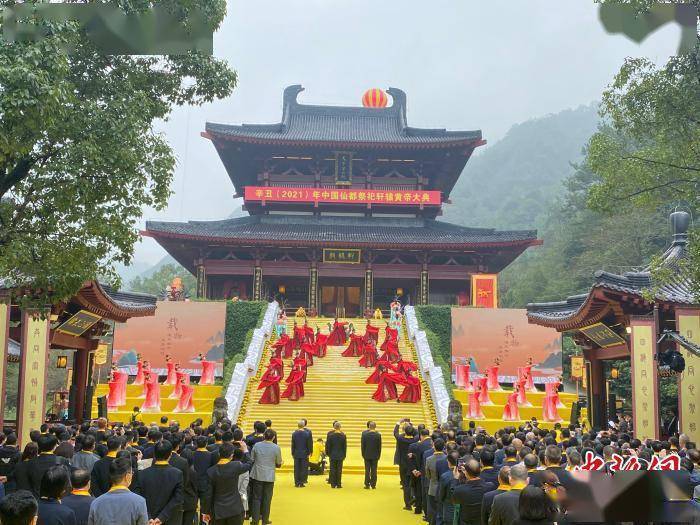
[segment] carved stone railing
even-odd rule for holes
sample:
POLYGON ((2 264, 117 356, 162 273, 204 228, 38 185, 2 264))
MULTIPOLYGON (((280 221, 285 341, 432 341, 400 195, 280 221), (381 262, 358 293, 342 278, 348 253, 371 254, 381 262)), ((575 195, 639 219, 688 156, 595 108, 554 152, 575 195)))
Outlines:
POLYGON ((236 421, 239 414, 250 378, 255 376, 258 370, 265 345, 273 332, 279 309, 278 302, 272 301, 267 308, 261 326, 254 330, 245 358, 242 362, 235 365, 225 396, 228 403, 228 416, 231 421, 236 421))
POLYGON ((418 322, 415 313, 415 309, 411 306, 405 306, 404 311, 408 336, 413 341, 422 375, 429 386, 437 418, 439 423, 443 423, 447 420, 450 397, 445 385, 442 369, 434 364, 433 357, 425 332, 419 329, 418 322))

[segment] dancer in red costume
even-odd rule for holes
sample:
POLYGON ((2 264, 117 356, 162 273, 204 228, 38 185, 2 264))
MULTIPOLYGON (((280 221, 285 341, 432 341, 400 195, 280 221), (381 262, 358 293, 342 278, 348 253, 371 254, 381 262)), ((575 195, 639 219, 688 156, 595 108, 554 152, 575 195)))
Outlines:
POLYGON ((265 389, 259 401, 260 404, 279 404, 280 400, 280 382, 282 378, 282 372, 277 368, 272 368, 268 367, 268 370, 263 375, 258 386, 258 389, 265 389))
POLYGON ((313 328, 308 324, 308 320, 305 320, 303 327, 304 331, 304 338, 305 342, 313 343, 314 341, 314 337, 315 333, 313 328))
POLYGON ((124 372, 119 369, 115 363, 113 363, 111 368, 111 372, 114 380, 118 386, 115 393, 116 395, 114 402, 116 405, 114 406, 122 406, 126 404, 127 390, 128 377, 128 373, 124 372))
POLYGON ((562 420, 558 413, 557 407, 559 400, 559 396, 558 391, 553 391, 546 394, 543 402, 543 406, 542 419, 547 422, 559 422, 562 420))
POLYGON ((508 421, 519 421, 520 417, 518 403, 518 392, 513 390, 508 396, 506 405, 504 407, 503 416, 503 420, 508 421))
POLYGON ((111 410, 116 410, 120 406, 120 393, 121 385, 119 377, 115 375, 112 370, 108 384, 107 407, 111 410))
POLYGON ((285 381, 289 382, 294 372, 297 371, 301 372, 303 375, 303 381, 305 382, 307 378, 307 366, 305 357, 300 353, 294 358, 290 373, 285 381))
POLYGON ((378 355, 376 347, 370 342, 366 342, 368 343, 364 343, 362 350, 362 356, 359 361, 359 365, 366 368, 373 367, 375 366, 378 360, 378 355))
POLYGON ((517 390, 517 402, 520 407, 529 406, 533 406, 527 399, 526 392, 526 380, 523 379, 517 382, 515 386, 517 390))
POLYGON ((346 329, 345 330, 346 324, 345 322, 340 322, 336 316, 331 332, 328 339, 328 346, 341 346, 345 344, 347 340, 346 329))
POLYGON ((166 354, 165 358, 166 362, 166 366, 167 372, 165 381, 162 383, 165 385, 177 385, 177 380, 175 370, 175 364, 169 354, 166 354))
POLYGON ((367 323, 365 330, 364 338, 365 342, 372 341, 376 347, 377 342, 378 344, 379 329, 371 324, 370 320, 368 318, 367 323))
POLYGON ((412 372, 417 371, 418 367, 415 363, 406 361, 401 359, 394 364, 397 371, 405 376, 410 376, 412 372))
POLYGON ((558 394, 562 379, 560 375, 554 382, 545 383, 545 389, 546 395, 552 395, 556 392, 557 404, 557 408, 563 408, 564 406, 558 394))
POLYGON ((380 358, 375 365, 375 370, 365 381, 365 383, 370 384, 379 384, 379 379, 381 374, 389 370, 398 373, 398 372, 394 365, 387 361, 380 358))
POLYGON ((518 368, 519 380, 525 380, 525 389, 529 392, 538 392, 534 384, 532 373, 533 362, 533 358, 529 357, 527 361, 527 366, 518 368))
POLYGON ((204 355, 200 353, 199 358, 202 368, 201 375, 199 383, 201 385, 213 385, 215 382, 215 369, 216 363, 213 361, 208 361, 204 355))
POLYGON ((294 341, 285 333, 274 343, 273 347, 275 351, 275 356, 280 356, 285 359, 288 359, 292 358, 294 349, 294 341))
POLYGON ((409 376, 404 376, 404 382, 405 386, 404 389, 399 397, 399 401, 405 403, 418 403, 421 399, 421 387, 420 380, 412 375, 407 375, 409 376))
POLYGON ((327 345, 328 335, 322 334, 319 327, 317 325, 315 336, 315 344, 317 348, 317 353, 318 357, 325 357, 327 353, 327 345))
POLYGON ((380 371, 378 381, 378 385, 376 390, 372 397, 375 401, 384 402, 391 400, 394 400, 398 398, 397 385, 404 384, 404 379, 402 375, 394 372, 384 371, 380 371))
POLYGON ((282 398, 286 398, 292 401, 296 401, 300 399, 304 396, 304 386, 306 371, 299 370, 295 364, 295 366, 286 381, 287 387, 281 395, 282 398))
POLYGON ((137 370, 135 378, 133 384, 136 385, 143 385, 144 381, 144 364, 142 360, 141 354, 137 354, 137 370))
POLYGON ((293 346, 294 350, 299 349, 306 339, 306 332, 304 326, 298 326, 297 322, 294 320, 293 331, 293 337, 294 341, 293 346))
POLYGON ((488 382, 488 377, 481 377, 474 381, 478 384, 479 395, 479 399, 480 405, 484 406, 489 405, 493 405, 493 403, 490 399, 489 395, 488 382))
POLYGON ((384 353, 381 355, 387 360, 391 362, 397 362, 401 359, 401 355, 398 346, 397 342, 393 341, 389 341, 388 344, 385 340, 385 346, 383 343, 384 353))
POLYGON ((349 342, 347 348, 340 354, 344 357, 358 357, 363 354, 364 346, 364 340, 362 336, 358 335, 353 331, 349 334, 349 342))
POLYGON ((174 412, 194 412, 195 410, 193 399, 194 393, 194 388, 188 384, 187 385, 184 376, 179 383, 180 389, 180 397, 177 405, 174 410, 174 412))
POLYGON ((315 344, 306 342, 301 345, 300 351, 300 355, 302 355, 306 362, 306 366, 313 366, 314 362, 313 363, 313 358, 316 354, 317 350, 315 344))
POLYGON ((271 370, 278 371, 279 375, 283 376, 284 367, 284 363, 282 359, 277 357, 273 357, 270 361, 267 371, 273 371, 271 370))
POLYGON ((500 358, 496 357, 492 366, 487 368, 486 372, 488 380, 487 383, 488 389, 494 391, 502 391, 502 388, 499 383, 498 378, 498 374, 500 362, 500 358))
POLYGON ((472 389, 470 381, 470 366, 468 363, 464 365, 457 365, 456 372, 456 378, 455 382, 458 387, 463 388, 467 391, 471 391, 472 389))
POLYGON ((467 413, 467 419, 484 419, 484 415, 479 400, 479 394, 480 394, 476 385, 474 385, 472 389, 469 393, 468 401, 469 401, 467 413))
POLYGON ((181 388, 183 384, 188 385, 190 384, 190 377, 188 373, 183 371, 179 363, 175 363, 175 372, 177 381, 173 390, 169 397, 170 398, 180 398, 182 394, 182 390, 181 388))
POLYGON ((138 397, 143 398, 145 398, 147 393, 146 380, 147 379, 145 379, 147 375, 152 373, 151 369, 150 362, 144 359, 143 364, 143 371, 144 377, 143 388, 141 396, 138 397))
POLYGON ((161 409, 160 404, 160 385, 158 381, 158 376, 150 372, 145 375, 145 381, 144 385, 146 389, 146 396, 144 402, 141 407, 141 410, 145 412, 160 412, 161 409))
POLYGON ((381 346, 380 345, 380 350, 384 352, 386 351, 386 347, 390 342, 397 343, 398 341, 398 330, 393 328, 387 323, 385 330, 385 338, 381 346))

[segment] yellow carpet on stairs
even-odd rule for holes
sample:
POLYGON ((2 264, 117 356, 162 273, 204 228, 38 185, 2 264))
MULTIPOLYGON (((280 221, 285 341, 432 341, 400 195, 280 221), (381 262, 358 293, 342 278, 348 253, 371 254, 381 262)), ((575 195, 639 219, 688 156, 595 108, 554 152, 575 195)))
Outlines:
POLYGON ((364 479, 362 475, 343 475, 343 489, 333 489, 325 482, 326 476, 310 476, 308 485, 304 488, 294 488, 293 474, 285 472, 277 475, 274 492, 270 519, 274 525, 384 525, 405 524, 409 525, 423 523, 421 517, 403 509, 403 500, 398 474, 379 475, 377 490, 367 490, 363 488, 364 479))

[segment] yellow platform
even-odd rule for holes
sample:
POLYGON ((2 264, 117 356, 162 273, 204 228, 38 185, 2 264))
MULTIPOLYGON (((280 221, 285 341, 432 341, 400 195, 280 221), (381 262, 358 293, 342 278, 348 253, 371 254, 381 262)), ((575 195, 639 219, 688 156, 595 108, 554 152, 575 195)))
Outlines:
MULTIPOLYGON (((421 402, 414 404, 403 404, 396 402, 380 403, 371 399, 377 385, 367 385, 364 380, 375 370, 359 367, 359 358, 347 358, 340 356, 345 347, 328 347, 327 357, 314 360, 314 365, 308 369, 308 378, 304 386, 305 396, 302 400, 294 402, 283 399, 279 405, 260 405, 259 400, 263 391, 257 389, 259 377, 271 359, 269 343, 265 350, 260 371, 255 379, 251 380, 238 422, 246 429, 250 429, 256 420, 272 419, 288 470, 292 466, 290 440, 299 419, 305 418, 315 437, 325 437, 334 420, 339 420, 348 438, 348 456, 345 463, 346 472, 358 472, 364 469, 360 448, 360 437, 369 419, 374 420, 383 437, 383 451, 379 466, 381 473, 394 472, 393 460, 395 445, 393 434, 394 425, 402 418, 409 417, 415 423, 425 423, 432 427, 436 422, 434 411, 425 386, 421 402)), ((416 358, 412 345, 406 343, 406 335, 402 332, 399 347, 404 360, 415 362, 416 358)), ((317 324, 326 334, 329 319, 314 319, 308 322, 315 328, 317 324)), ((346 319, 353 323, 359 333, 364 333, 365 319, 346 319)), ((380 327, 380 345, 384 338, 384 321, 373 321, 374 325, 380 327)), ((290 369, 290 361, 285 361, 285 377, 290 369)))

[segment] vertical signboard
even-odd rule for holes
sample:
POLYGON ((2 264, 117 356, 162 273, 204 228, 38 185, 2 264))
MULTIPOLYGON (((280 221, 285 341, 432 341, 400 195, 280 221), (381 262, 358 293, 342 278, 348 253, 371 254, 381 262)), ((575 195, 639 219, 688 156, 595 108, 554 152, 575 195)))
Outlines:
MULTIPOLYGON (((700 357, 696 356, 685 349, 679 346, 679 350, 685 359, 685 369, 679 379, 679 431, 689 436, 690 440, 697 443, 700 439, 700 357)), ((700 344, 700 309, 687 309, 685 310, 677 310, 677 324, 680 335, 696 344, 700 344)))
POLYGON ((655 357, 656 341, 654 331, 654 320, 646 318, 633 318, 630 323, 632 328, 631 343, 632 392, 633 402, 633 427, 635 431, 635 437, 641 440, 650 439, 659 439, 658 402, 658 383, 655 357))
POLYGON ((9 327, 11 303, 9 298, 0 297, 0 427, 2 427, 4 418, 4 400, 6 369, 8 351, 9 337, 9 327))
POLYGON ((21 448, 30 441, 29 435, 32 430, 38 430, 44 421, 46 379, 49 348, 49 311, 31 310, 23 310, 22 315, 22 334, 21 361, 19 375, 19 389, 17 415, 18 434, 21 448))
POLYGON ((478 274, 476 275, 472 275, 472 306, 482 308, 498 308, 497 297, 497 275, 493 274, 478 274))

